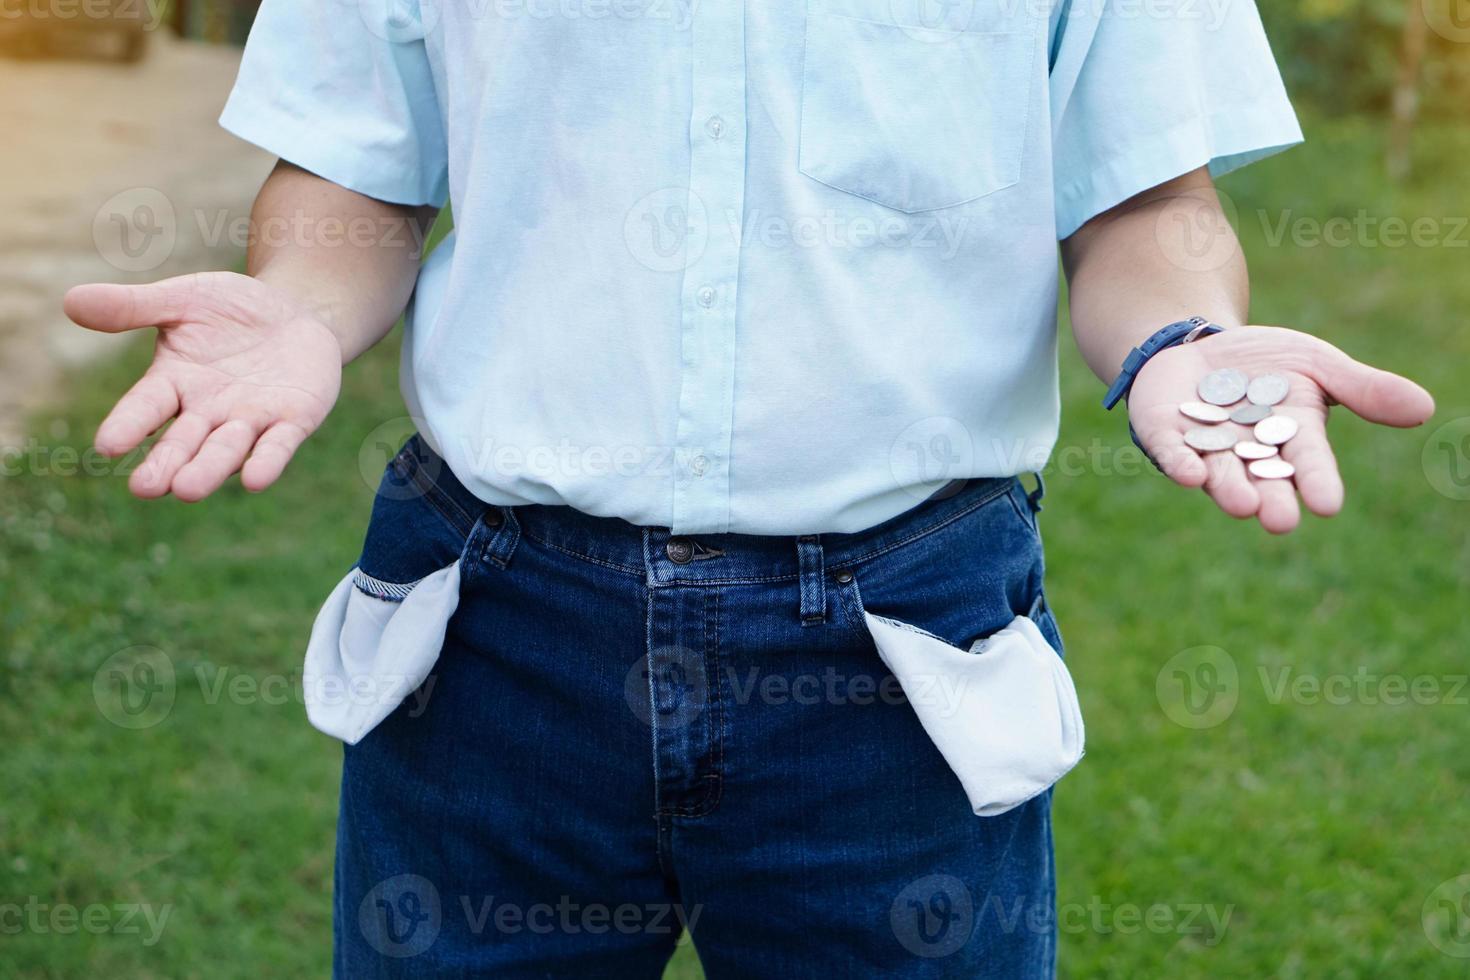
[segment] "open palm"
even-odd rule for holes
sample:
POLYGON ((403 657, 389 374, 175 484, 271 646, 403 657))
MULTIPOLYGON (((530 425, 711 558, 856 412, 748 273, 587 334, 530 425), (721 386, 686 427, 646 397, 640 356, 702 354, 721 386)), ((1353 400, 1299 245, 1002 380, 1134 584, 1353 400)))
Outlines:
MULTIPOLYGON (((1240 518, 1258 517, 1264 528, 1277 534, 1292 530, 1301 519, 1296 493, 1313 513, 1328 517, 1342 508, 1344 489, 1325 428, 1330 405, 1341 404, 1371 422, 1402 427, 1420 425, 1434 412, 1433 400, 1425 390, 1407 379, 1356 361, 1330 344, 1311 335, 1285 328, 1248 326, 1231 329, 1157 354, 1141 369, 1129 396, 1129 417, 1140 442, 1169 477, 1184 486, 1203 488, 1225 512, 1240 518), (1296 467, 1293 480, 1259 480, 1249 474, 1243 461, 1230 452, 1200 454, 1185 444, 1184 433, 1198 424, 1179 413, 1179 404, 1197 399, 1197 384, 1207 373, 1223 368, 1235 368, 1252 377, 1268 373, 1284 376, 1292 384, 1287 399, 1273 410, 1296 419, 1300 432, 1281 449, 1281 456, 1296 467)), ((1249 427, 1225 421, 1242 438, 1249 436, 1249 427)))
POLYGON ((339 396, 342 350, 329 328, 283 292, 245 275, 211 272, 139 286, 97 284, 75 287, 65 297, 65 313, 79 325, 108 333, 153 326, 159 328, 153 362, 145 374, 112 409, 96 435, 97 449, 112 456, 129 452, 168 421, 174 420, 130 478, 130 489, 141 498, 169 494, 193 502, 215 491, 238 470, 247 489, 260 491, 277 480, 299 445, 321 424, 339 396))

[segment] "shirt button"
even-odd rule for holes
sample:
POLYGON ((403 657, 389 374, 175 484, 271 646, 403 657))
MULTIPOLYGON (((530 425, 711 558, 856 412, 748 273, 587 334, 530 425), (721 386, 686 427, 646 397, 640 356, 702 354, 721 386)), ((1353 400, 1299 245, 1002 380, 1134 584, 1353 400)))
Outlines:
POLYGON ((701 307, 708 308, 713 306, 716 298, 716 291, 711 285, 704 285, 697 290, 696 299, 701 307))
POLYGON ((702 476, 706 471, 709 462, 707 457, 701 454, 694 457, 690 462, 690 469, 695 476, 702 476))
POLYGON ((685 538, 674 537, 670 539, 666 546, 666 553, 669 559, 677 564, 684 564, 689 562, 693 555, 693 547, 691 542, 685 538))
POLYGON ((725 122, 720 116, 716 115, 711 117, 707 120, 705 128, 711 139, 717 141, 721 139, 725 130, 725 122))

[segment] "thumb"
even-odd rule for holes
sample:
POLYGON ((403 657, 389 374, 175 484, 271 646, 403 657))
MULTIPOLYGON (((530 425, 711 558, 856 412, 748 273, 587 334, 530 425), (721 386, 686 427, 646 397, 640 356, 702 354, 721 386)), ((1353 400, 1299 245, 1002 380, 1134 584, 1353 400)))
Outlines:
POLYGON ((1433 397, 1422 387, 1409 379, 1358 361, 1332 345, 1323 341, 1311 370, 1313 377, 1332 399, 1368 421, 1396 427, 1411 427, 1423 424, 1435 411, 1433 397))
POLYGON ((127 285, 98 283, 76 286, 67 292, 63 300, 63 310, 68 317, 80 326, 103 332, 118 332, 144 327, 165 325, 182 320, 188 296, 192 291, 188 285, 192 277, 185 276, 142 285, 127 285))

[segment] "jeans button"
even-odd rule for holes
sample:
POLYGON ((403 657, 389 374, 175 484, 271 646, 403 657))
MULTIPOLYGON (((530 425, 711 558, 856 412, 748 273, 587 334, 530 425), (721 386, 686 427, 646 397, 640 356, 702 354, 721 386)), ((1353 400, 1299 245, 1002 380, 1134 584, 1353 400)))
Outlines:
POLYGON ((677 564, 685 564, 691 560, 693 555, 693 544, 686 538, 675 537, 670 539, 666 547, 666 553, 669 559, 677 564))

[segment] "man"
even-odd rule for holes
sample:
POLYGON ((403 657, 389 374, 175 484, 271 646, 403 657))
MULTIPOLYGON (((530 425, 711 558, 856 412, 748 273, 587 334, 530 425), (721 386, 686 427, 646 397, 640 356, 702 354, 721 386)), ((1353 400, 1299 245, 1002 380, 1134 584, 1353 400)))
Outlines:
POLYGON ((1015 475, 1042 466, 1056 439, 1056 243, 1069 276, 1072 325, 1083 353, 1167 477, 1275 533, 1342 506, 1343 492, 1324 429, 1331 402, 1385 425, 1416 426, 1433 412, 1425 391, 1293 329, 1247 326, 1247 276, 1210 178, 1301 139, 1253 6, 958 2, 937 11, 915 0, 768 2, 394 5, 266 2, 222 124, 282 157, 255 203, 255 221, 308 230, 255 244, 244 276, 216 273, 135 287, 79 286, 66 311, 91 329, 160 328, 155 363, 100 427, 99 448, 121 454, 173 419, 130 483, 139 496, 202 500, 238 470, 247 490, 269 487, 336 401, 341 367, 383 338, 407 308, 403 392, 421 432, 388 467, 359 564, 333 595, 313 634, 307 674, 389 689, 391 697, 311 706, 315 723, 347 741, 337 856, 336 975, 658 976, 684 922, 710 976, 1051 976, 1055 967, 1049 785, 1081 751, 1058 733, 1069 689, 1043 587, 1037 504, 1015 475), (1048 719, 1003 716, 1009 686, 960 693, 993 699, 995 718, 942 708, 950 669, 911 669, 929 654, 955 668, 1016 664, 1027 695, 1056 691, 1048 719), (457 228, 421 269, 412 242, 451 200, 457 228), (1037 745, 1051 754, 1014 789, 999 785, 1031 764, 1037 745), (326 237, 361 225, 416 233, 326 237))

